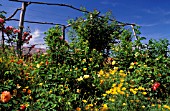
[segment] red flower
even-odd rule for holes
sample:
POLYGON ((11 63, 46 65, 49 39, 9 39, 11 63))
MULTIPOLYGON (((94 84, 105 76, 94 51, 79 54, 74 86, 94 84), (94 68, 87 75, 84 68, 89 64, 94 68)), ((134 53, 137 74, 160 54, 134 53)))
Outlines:
POLYGON ((49 64, 48 60, 46 60, 45 65, 48 65, 49 64))
POLYGON ((28 32, 24 32, 23 36, 27 36, 26 37, 30 34, 28 32))
POLYGON ((1 97, 2 98, 0 98, 3 103, 4 101, 4 103, 9 101, 11 99, 11 95, 9 91, 4 91, 3 93, 2 91, 1 97))
POLYGON ((13 33, 15 34, 20 32, 21 31, 17 29, 13 29, 13 33))
POLYGON ((160 83, 159 82, 155 82, 152 87, 153 90, 155 91, 160 85, 160 83))
POLYGON ((11 26, 7 26, 6 29, 8 31, 12 31, 13 29, 13 27, 11 26))
POLYGON ((3 18, 0 18, 0 24, 3 24, 5 22, 3 18))
POLYGON ((27 108, 26 107, 25 105, 21 105, 20 108, 22 111, 23 111, 27 108))

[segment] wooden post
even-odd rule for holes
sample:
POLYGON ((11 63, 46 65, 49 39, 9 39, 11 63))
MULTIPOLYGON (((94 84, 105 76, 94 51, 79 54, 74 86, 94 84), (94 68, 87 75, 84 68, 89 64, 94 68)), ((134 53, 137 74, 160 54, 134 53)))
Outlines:
POLYGON ((4 44, 5 39, 4 34, 4 26, 2 26, 2 49, 4 53, 5 49, 4 45, 5 43, 4 44))
POLYGON ((134 29, 134 25, 131 25, 134 35, 135 39, 138 40, 136 33, 134 29))
POLYGON ((18 35, 17 49, 19 56, 23 55, 22 54, 21 48, 22 44, 22 36, 24 25, 24 18, 26 10, 26 6, 29 4, 25 2, 23 2, 22 5, 20 16, 19 26, 20 32, 18 35))
POLYGON ((66 28, 63 24, 62 28, 62 32, 63 40, 65 40, 65 30, 66 28))

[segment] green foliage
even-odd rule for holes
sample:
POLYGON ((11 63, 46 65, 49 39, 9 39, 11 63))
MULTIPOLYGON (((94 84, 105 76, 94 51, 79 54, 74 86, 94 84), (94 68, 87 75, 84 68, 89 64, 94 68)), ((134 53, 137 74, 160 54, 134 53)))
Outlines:
MULTIPOLYGON (((170 78, 169 76, 170 72, 169 67, 170 61, 168 49, 169 42, 166 40, 151 40, 143 45, 142 40, 146 38, 138 36, 140 33, 137 26, 135 29, 137 36, 137 40, 132 41, 133 36, 129 29, 121 27, 118 27, 116 22, 109 23, 109 15, 102 18, 97 17, 98 13, 99 12, 95 11, 92 13, 86 15, 87 20, 83 22, 81 17, 76 21, 71 21, 73 30, 71 32, 73 37, 71 42, 67 43, 62 37, 61 27, 57 26, 49 29, 46 33, 45 41, 48 46, 47 54, 37 53, 26 59, 18 57, 14 52, 14 48, 7 47, 4 51, 0 49, 0 92, 8 91, 12 97, 8 101, 3 98, 4 93, 1 94, 1 98, 0 110, 4 111, 19 110, 37 111, 42 110, 56 110, 60 111, 71 110, 99 110, 103 111, 110 110, 118 111, 123 110, 129 111, 148 110, 154 111, 155 110, 166 110, 170 109, 170 101, 169 94, 170 90, 169 86, 170 78), (110 49, 107 55, 109 57, 105 57, 107 46, 110 49), (112 42, 119 42, 116 44, 112 42)), ((13 32, 8 34, 12 36, 13 32)))
MULTIPOLYGON (((92 49, 96 49, 98 51, 102 53, 107 53, 107 48, 109 51, 110 47, 109 44, 112 43, 114 43, 118 38, 119 40, 119 36, 118 36, 121 32, 121 27, 117 25, 117 22, 115 21, 109 21, 110 15, 110 13, 108 13, 105 15, 101 17, 99 17, 99 12, 95 10, 94 12, 86 14, 85 15, 84 17, 81 17, 76 20, 70 20, 69 22, 72 26, 73 32, 75 32, 77 36, 75 36, 84 40, 84 41, 88 40, 89 44, 89 47, 92 51, 92 49)), ((73 36, 71 35, 71 37, 75 37, 73 36)))

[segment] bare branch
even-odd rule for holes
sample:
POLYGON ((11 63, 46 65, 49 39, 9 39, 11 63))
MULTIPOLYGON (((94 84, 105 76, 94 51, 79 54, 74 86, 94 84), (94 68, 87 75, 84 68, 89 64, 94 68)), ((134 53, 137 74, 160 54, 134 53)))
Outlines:
MULTIPOLYGON (((56 25, 64 26, 66 25, 53 23, 47 22, 41 22, 33 21, 29 21, 25 20, 24 22, 30 23, 41 24, 56 25)), ((19 19, 8 19, 10 20, 6 20, 9 21, 19 21, 19 19)))
MULTIPOLYGON (((21 2, 26 2, 30 4, 32 3, 35 4, 40 4, 51 5, 62 6, 71 8, 75 10, 87 13, 91 13, 91 12, 77 8, 71 5, 65 4, 51 3, 40 2, 36 2, 21 0, 10 0, 8 1, 21 2)), ((124 26, 131 25, 136 26, 136 24, 130 23, 125 23, 118 21, 117 21, 113 19, 108 19, 111 21, 115 21, 119 23, 119 26, 124 26)), ((104 17, 99 15, 99 17, 103 18, 104 17)))
POLYGON ((21 10, 21 8, 17 8, 13 14, 6 19, 4 20, 8 20, 15 16, 16 13, 20 10, 21 10))

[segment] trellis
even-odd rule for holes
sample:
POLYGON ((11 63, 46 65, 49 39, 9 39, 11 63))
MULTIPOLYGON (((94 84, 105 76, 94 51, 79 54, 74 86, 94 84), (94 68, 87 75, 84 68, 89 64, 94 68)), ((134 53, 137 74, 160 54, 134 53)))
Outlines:
MULTIPOLYGON (((6 17, 6 21, 19 21, 19 27, 21 32, 18 36, 18 40, 19 40, 17 44, 17 49, 20 53, 21 51, 21 43, 22 35, 24 24, 24 22, 29 23, 41 24, 56 25, 62 26, 62 30, 63 34, 62 33, 63 39, 64 41, 65 39, 65 32, 66 28, 70 27, 72 25, 70 24, 66 25, 57 23, 43 22, 34 21, 30 21, 24 20, 25 10, 26 12, 26 7, 31 4, 39 4, 43 5, 56 6, 60 6, 67 7, 81 12, 88 13, 92 13, 90 12, 89 11, 77 8, 71 5, 65 4, 53 3, 37 2, 18 0, 8 0, 10 1, 17 2, 21 2, 22 4, 22 8, 17 8, 12 15, 7 18, 6 17), (13 18, 19 10, 21 10, 20 19, 13 19, 13 18)), ((135 39, 137 39, 137 36, 134 29, 135 28, 133 27, 137 25, 133 23, 125 23, 118 21, 115 22, 119 23, 116 25, 123 26, 131 26, 135 39)), ((2 30, 2 45, 4 45, 4 35, 2 30)), ((103 16, 98 15, 98 17, 104 18, 103 17, 103 16)), ((108 19, 111 21, 115 21, 114 19, 108 19)), ((20 54, 21 56, 21 53, 20 54)))

